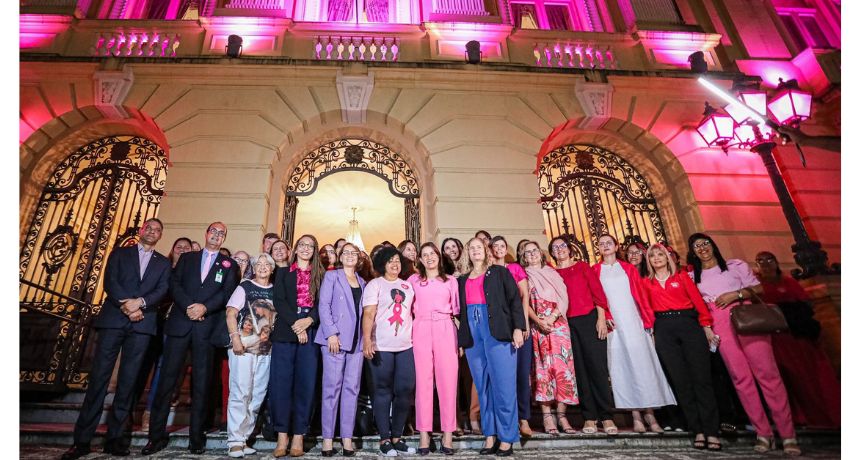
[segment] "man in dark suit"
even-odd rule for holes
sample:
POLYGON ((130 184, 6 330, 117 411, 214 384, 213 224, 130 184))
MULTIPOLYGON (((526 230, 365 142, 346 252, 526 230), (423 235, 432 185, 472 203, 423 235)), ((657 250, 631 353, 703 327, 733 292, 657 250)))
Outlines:
POLYGON ((103 452, 118 456, 129 455, 128 444, 121 436, 133 404, 133 392, 142 362, 151 337, 156 333, 157 308, 168 291, 171 266, 167 258, 152 249, 161 238, 163 226, 160 220, 153 218, 144 222, 139 235, 140 242, 134 246, 117 248, 109 256, 106 266, 104 284, 107 296, 93 326, 98 332, 93 365, 89 378, 87 392, 74 429, 74 445, 62 456, 63 460, 75 459, 90 453, 90 444, 101 416, 109 382, 118 356, 121 352, 119 374, 111 411, 107 420, 108 430, 103 452))
POLYGON ((219 250, 226 238, 227 229, 224 223, 214 222, 207 228, 204 248, 200 251, 184 253, 179 259, 170 283, 170 290, 174 300, 174 306, 164 326, 165 340, 161 373, 150 417, 149 443, 140 451, 144 455, 150 455, 164 449, 168 443, 166 424, 169 413, 170 400, 182 369, 187 349, 191 346, 192 358, 192 399, 189 450, 194 454, 202 454, 205 450, 204 422, 208 389, 210 383, 214 349, 210 341, 212 334, 225 322, 224 315, 225 305, 238 283, 238 265, 230 258, 220 254, 219 250))

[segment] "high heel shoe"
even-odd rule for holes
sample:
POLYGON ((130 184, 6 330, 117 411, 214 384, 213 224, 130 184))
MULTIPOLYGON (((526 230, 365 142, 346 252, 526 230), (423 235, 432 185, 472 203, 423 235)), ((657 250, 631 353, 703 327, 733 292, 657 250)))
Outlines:
POLYGON ((513 445, 511 445, 508 449, 504 450, 498 449, 495 455, 499 457, 508 457, 513 455, 513 445))
POLYGON ((496 440, 493 445, 493 446, 488 448, 488 447, 481 448, 479 451, 479 455, 493 455, 497 453, 499 449, 500 443, 500 441, 496 440))
POLYGON ((324 457, 333 457, 336 451, 333 449, 329 449, 331 450, 321 450, 321 456, 324 457))
POLYGON ((443 444, 440 449, 441 453, 447 456, 455 455, 453 454, 455 453, 453 449, 454 448, 445 447, 443 444))
POLYGON ((644 424, 642 420, 639 420, 634 418, 633 421, 632 431, 636 433, 644 433, 647 431, 644 424))
POLYGON ((554 436, 558 436, 559 434, 554 416, 551 414, 544 414, 543 419, 544 433, 554 436))

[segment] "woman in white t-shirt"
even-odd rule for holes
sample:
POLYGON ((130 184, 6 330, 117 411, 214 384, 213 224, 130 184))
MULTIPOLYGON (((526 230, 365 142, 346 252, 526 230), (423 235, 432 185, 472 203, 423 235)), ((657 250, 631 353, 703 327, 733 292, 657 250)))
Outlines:
POLYGON ((273 289, 269 277, 275 266, 274 260, 268 254, 262 253, 254 261, 255 278, 241 282, 227 302, 226 320, 232 346, 228 351, 229 379, 228 415, 227 419, 228 433, 228 455, 233 458, 240 458, 257 452, 245 443, 254 428, 258 412, 266 394, 269 377, 271 343, 269 339, 274 312, 274 307, 272 303, 273 289))
POLYGON ((412 346, 412 306, 414 298, 414 291, 408 282, 401 278, 404 261, 400 252, 395 247, 384 247, 372 257, 375 272, 383 274, 367 284, 363 297, 364 310, 362 318, 363 350, 365 358, 369 359, 374 382, 373 408, 380 439, 380 451, 383 456, 397 456, 398 452, 412 454, 416 452, 415 447, 408 447, 401 438, 406 420, 414 400, 415 384, 415 370, 412 346))

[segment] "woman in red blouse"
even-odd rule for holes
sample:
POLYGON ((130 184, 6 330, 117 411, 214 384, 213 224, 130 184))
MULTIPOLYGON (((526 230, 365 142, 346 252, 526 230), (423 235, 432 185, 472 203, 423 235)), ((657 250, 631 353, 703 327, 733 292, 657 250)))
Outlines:
POLYGON ((647 250, 648 278, 644 280, 644 289, 655 317, 654 330, 656 351, 667 372, 679 405, 685 416, 689 430, 695 434, 694 448, 702 449, 714 450, 720 450, 719 431, 719 419, 710 372, 709 343, 717 344, 718 340, 711 328, 713 320, 696 286, 685 272, 679 271, 667 248, 660 244, 654 244, 647 250))
POLYGON ((814 320, 809 295, 796 280, 783 274, 773 253, 764 251, 757 254, 755 259, 763 291, 762 298, 765 302, 777 304, 784 313, 788 321, 790 332, 772 334, 773 353, 787 390, 791 411, 795 424, 827 428, 837 428, 841 426, 840 383, 818 340, 821 325, 814 320))

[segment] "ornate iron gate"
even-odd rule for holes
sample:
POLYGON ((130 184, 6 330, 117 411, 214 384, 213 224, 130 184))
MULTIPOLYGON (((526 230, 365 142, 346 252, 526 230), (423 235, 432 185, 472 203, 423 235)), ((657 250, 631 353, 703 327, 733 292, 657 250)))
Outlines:
POLYGON ((578 257, 593 264, 597 259, 597 239, 601 234, 608 233, 616 237, 625 246, 635 241, 647 243, 667 241, 666 235, 656 202, 644 177, 629 163, 610 151, 592 145, 566 145, 547 154, 542 161, 538 172, 540 199, 544 213, 545 228, 548 236, 568 235, 580 253, 578 257))
POLYGON ((77 150, 57 166, 44 188, 22 247, 19 260, 20 352, 20 381, 23 389, 54 390, 86 386, 93 344, 87 342, 90 319, 98 313, 104 296, 102 271, 108 254, 115 246, 136 244, 139 225, 148 218, 156 216, 166 180, 167 160, 162 149, 149 140, 131 136, 116 136, 100 139, 77 150))
POLYGON ((390 192, 395 196, 404 199, 406 238, 416 242, 421 241, 421 235, 419 206, 420 192, 417 181, 411 168, 401 156, 384 145, 369 140, 359 139, 341 139, 320 146, 305 156, 293 170, 286 187, 286 194, 282 237, 285 241, 292 242, 294 235, 296 210, 299 201, 298 197, 311 195, 316 189, 319 180, 329 175, 343 171, 363 171, 380 177, 388 183, 390 192))

